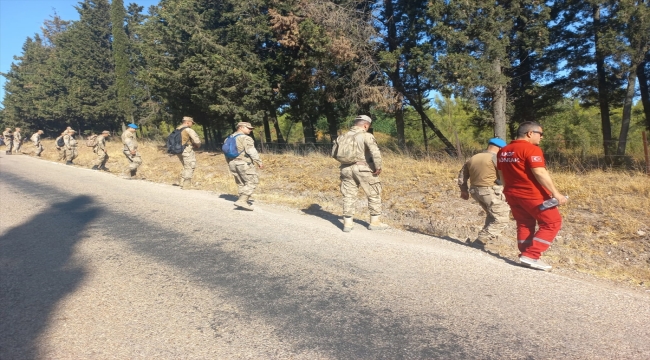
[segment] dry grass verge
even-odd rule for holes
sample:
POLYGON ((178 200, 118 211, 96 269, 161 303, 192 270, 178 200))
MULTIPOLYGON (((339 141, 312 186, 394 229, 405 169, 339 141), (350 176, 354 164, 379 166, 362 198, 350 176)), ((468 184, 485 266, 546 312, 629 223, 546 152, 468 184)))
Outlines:
MULTIPOLYGON (((555 172, 552 175, 559 189, 570 196, 569 204, 561 208, 564 224, 555 244, 545 255, 545 259, 557 268, 574 270, 599 277, 650 288, 650 178, 641 173, 592 171, 582 174, 555 172)), ((387 154, 382 175, 384 205, 386 222, 395 227, 446 238, 452 241, 463 241, 474 237, 483 224, 484 214, 475 202, 461 200, 454 179, 462 164, 457 161, 423 161, 387 154)), ((265 169, 260 172, 260 185, 254 197, 261 201, 286 205, 320 216, 340 215, 341 209, 337 162, 328 157, 316 154, 302 157, 289 154, 263 155, 265 169)), ((221 154, 203 152, 196 155, 198 163, 194 179, 197 188, 236 195, 236 188, 221 154)), ((158 144, 144 142, 140 149, 144 162, 139 173, 150 181, 172 184, 178 183, 181 166, 177 158, 168 156, 158 144)), ((512 222, 501 241, 488 247, 491 252, 510 259, 516 259, 515 230, 512 222)), ((110 158, 107 167, 115 174, 121 174, 127 168, 127 161, 122 154, 118 138, 106 144, 110 158)), ((78 166, 91 167, 94 156, 91 149, 81 145, 79 158, 75 161, 78 166)), ((56 160, 57 155, 52 141, 44 141, 45 151, 42 158, 56 160)), ((368 220, 367 203, 359 198, 357 216, 360 220, 368 220)), ((32 145, 26 144, 23 151, 29 152, 32 145)))

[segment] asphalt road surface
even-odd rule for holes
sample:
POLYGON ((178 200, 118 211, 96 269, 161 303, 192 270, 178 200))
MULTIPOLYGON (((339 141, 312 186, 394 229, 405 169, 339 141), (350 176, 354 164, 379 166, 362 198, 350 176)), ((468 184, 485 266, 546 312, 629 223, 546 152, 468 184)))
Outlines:
POLYGON ((233 196, 140 181, 130 181, 108 174, 21 156, 1 155, 0 163, 0 359, 522 359, 650 359, 650 293, 528 269, 445 239, 394 230, 371 232, 358 223, 352 233, 343 233, 337 216, 312 206, 308 212, 258 203, 254 212, 233 210, 233 196))

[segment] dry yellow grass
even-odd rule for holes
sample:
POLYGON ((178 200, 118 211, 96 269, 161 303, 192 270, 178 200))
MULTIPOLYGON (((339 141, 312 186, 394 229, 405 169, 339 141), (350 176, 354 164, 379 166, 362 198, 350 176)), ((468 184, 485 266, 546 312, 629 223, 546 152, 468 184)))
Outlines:
MULTIPOLYGON (((592 171, 582 174, 553 171, 553 177, 559 189, 570 196, 569 204, 561 208, 565 223, 554 246, 545 254, 545 258, 557 268, 570 269, 608 279, 650 287, 650 178, 642 173, 592 171)), ((452 160, 438 161, 417 160, 387 153, 382 178, 385 221, 394 227, 444 237, 453 242, 475 237, 484 220, 484 214, 477 204, 459 199, 459 192, 454 180, 462 162, 452 160)), ((261 201, 291 206, 315 215, 340 215, 341 211, 337 162, 327 156, 316 154, 305 156, 286 154, 264 154, 265 169, 260 172, 260 185, 253 198, 261 201)), ((197 188, 236 195, 236 188, 221 154, 203 152, 196 155, 198 163, 194 178, 197 188)), ((181 167, 178 158, 168 156, 157 143, 143 142, 140 149, 144 162, 138 173, 151 181, 172 184, 178 184, 181 167)), ((516 259, 515 231, 513 222, 501 241, 488 247, 490 251, 506 258, 516 259)), ((127 167, 127 161, 121 152, 119 138, 107 143, 110 157, 107 167, 114 173, 121 174, 127 167)), ((79 158, 75 161, 78 166, 91 167, 94 156, 92 149, 80 144, 79 158)), ((57 154, 52 141, 45 141, 43 158, 56 161, 57 154)), ((357 217, 365 221, 369 216, 362 195, 357 204, 357 217)), ((32 145, 26 144, 23 150, 29 152, 32 145)))

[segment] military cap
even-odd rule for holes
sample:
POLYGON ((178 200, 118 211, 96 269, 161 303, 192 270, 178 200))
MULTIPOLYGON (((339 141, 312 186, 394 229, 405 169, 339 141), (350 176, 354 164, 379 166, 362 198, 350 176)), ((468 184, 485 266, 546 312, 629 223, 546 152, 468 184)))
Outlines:
POLYGON ((240 122, 237 124, 237 128, 241 127, 245 127, 250 129, 254 129, 254 127, 248 122, 240 122))
POLYGON ((493 145, 498 147, 501 148, 505 147, 507 144, 503 139, 496 137, 495 138, 491 138, 488 142, 489 145, 493 145))
POLYGON ((372 123, 372 119, 369 116, 365 115, 359 115, 355 118, 355 122, 358 121, 365 121, 369 123, 372 123))

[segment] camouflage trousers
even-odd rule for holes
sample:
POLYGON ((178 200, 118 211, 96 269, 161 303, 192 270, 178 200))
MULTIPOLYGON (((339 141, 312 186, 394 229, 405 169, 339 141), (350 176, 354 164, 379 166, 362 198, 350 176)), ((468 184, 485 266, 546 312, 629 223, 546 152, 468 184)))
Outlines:
POLYGON ((183 166, 180 177, 181 177, 181 182, 184 180, 191 180, 196 166, 196 159, 195 152, 189 147, 181 154, 177 155, 183 166), (188 151, 187 149, 191 149, 188 151))
POLYGON ((65 160, 67 161, 71 161, 77 158, 78 154, 78 151, 76 147, 72 147, 74 148, 66 149, 65 150, 65 160))
POLYGON ((242 161, 233 160, 228 163, 230 172, 233 176, 238 187, 238 195, 244 195, 251 196, 259 183, 257 171, 254 164, 242 161))
POLYGON ((142 160, 137 150, 135 155, 133 155, 127 150, 123 151, 123 152, 126 157, 129 161, 129 170, 137 170, 140 165, 142 164, 142 160))
POLYGON ((340 190, 343 196, 343 214, 346 218, 354 216, 355 210, 354 205, 357 199, 359 187, 362 188, 368 199, 368 207, 371 216, 381 215, 382 208, 381 203, 381 183, 379 177, 372 174, 372 170, 368 165, 362 164, 354 164, 341 166, 340 171, 340 179, 341 181, 340 190))
POLYGON ((13 140, 13 153, 21 153, 20 149, 21 149, 22 142, 13 140))
POLYGON ((105 150, 98 149, 96 152, 97 157, 96 158, 93 163, 94 166, 98 166, 100 168, 104 167, 109 158, 109 157, 105 150))
POLYGON ((486 243, 490 240, 495 238, 501 234, 506 227, 509 221, 509 216, 510 208, 505 199, 502 186, 496 185, 491 187, 470 187, 469 191, 471 195, 479 204, 487 214, 483 229, 478 233, 478 240, 486 243))
POLYGON ((64 160, 65 158, 65 150, 66 149, 62 148, 57 147, 57 150, 59 154, 58 160, 64 160))
POLYGON ((40 156, 40 155, 43 151, 44 150, 43 146, 40 142, 35 144, 34 143, 35 154, 36 156, 40 156))
POLYGON ((5 151, 11 153, 13 148, 13 141, 8 141, 6 142, 5 143, 6 147, 5 151))

